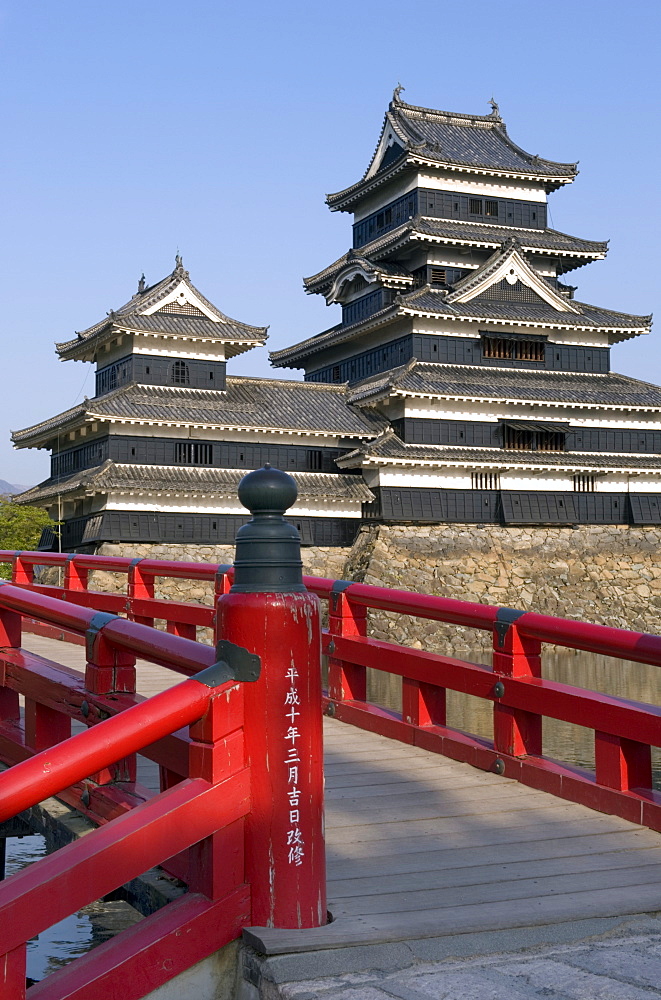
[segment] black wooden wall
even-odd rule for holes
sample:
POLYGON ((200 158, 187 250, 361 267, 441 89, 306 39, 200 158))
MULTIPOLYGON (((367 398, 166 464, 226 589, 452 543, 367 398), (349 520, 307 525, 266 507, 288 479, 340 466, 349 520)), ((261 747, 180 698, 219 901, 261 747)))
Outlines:
POLYGON ((593 493, 534 491, 439 490, 428 488, 416 488, 372 487, 375 501, 363 505, 363 515, 367 520, 375 519, 392 522, 539 524, 661 524, 661 494, 593 493))
MULTIPOLYGON (((461 445, 479 447, 503 447, 502 427, 498 422, 424 419, 420 418, 403 418, 391 422, 396 434, 406 443, 442 445, 461 445)), ((586 428, 569 430, 565 438, 565 451, 589 451, 593 452, 661 454, 661 432, 640 430, 613 430, 601 428, 586 428)))
POLYGON ((289 471, 307 471, 338 472, 334 459, 352 449, 320 448, 264 443, 209 442, 170 438, 113 435, 96 439, 88 444, 69 449, 53 455, 51 461, 51 476, 66 476, 83 469, 95 467, 107 459, 122 463, 176 466, 197 466, 252 470, 270 462, 274 467, 289 471), (181 446, 193 445, 192 450, 181 446))
MULTIPOLYGON (((247 515, 184 514, 157 512, 104 511, 97 514, 66 520, 62 526, 62 551, 68 551, 102 542, 133 542, 211 544, 233 544, 239 528, 251 518, 247 515)), ((334 546, 351 546, 361 522, 359 518, 300 517, 290 514, 287 519, 298 528, 303 545, 334 546)), ((56 541, 52 535, 52 529, 46 529, 42 537, 45 541, 48 534, 51 546, 55 547, 56 541)))
POLYGON ((522 227, 530 229, 544 229, 547 225, 547 205, 542 202, 531 202, 515 199, 489 198, 423 188, 418 188, 395 200, 386 204, 380 209, 353 225, 353 247, 358 248, 399 226, 417 214, 428 217, 485 223, 508 227, 522 227))
POLYGON ((490 367, 505 367, 521 369, 584 372, 604 374, 610 370, 610 349, 567 346, 545 342, 544 361, 532 362, 509 359, 483 359, 482 340, 421 334, 408 334, 367 351, 360 352, 334 364, 306 373, 305 380, 319 382, 355 382, 406 363, 413 356, 420 361, 462 365, 482 365, 490 367))
POLYGON ((226 363, 187 359, 136 354, 132 354, 96 371, 96 395, 99 396, 131 382, 149 385, 171 385, 202 389, 224 390, 226 386, 226 363))

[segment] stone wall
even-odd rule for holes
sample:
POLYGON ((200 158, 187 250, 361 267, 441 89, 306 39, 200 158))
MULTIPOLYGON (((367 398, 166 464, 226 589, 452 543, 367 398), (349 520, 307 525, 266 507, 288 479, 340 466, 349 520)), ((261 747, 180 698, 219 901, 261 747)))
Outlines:
MULTIPOLYGON (((347 577, 378 585, 515 608, 661 634, 661 528, 617 526, 540 527, 528 528, 468 525, 435 525, 431 526, 364 526, 354 545, 346 571, 347 577)), ((487 633, 431 622, 423 624, 404 617, 380 612, 371 616, 369 633, 379 638, 441 652, 456 652, 490 645, 487 633)))

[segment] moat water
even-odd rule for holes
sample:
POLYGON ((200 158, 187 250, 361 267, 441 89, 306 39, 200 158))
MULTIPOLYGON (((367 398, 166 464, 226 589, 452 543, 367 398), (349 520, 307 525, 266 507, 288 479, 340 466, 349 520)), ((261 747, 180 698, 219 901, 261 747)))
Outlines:
MULTIPOLYGON (((543 669, 545 678, 631 700, 657 705, 661 702, 661 668, 591 654, 568 651, 544 652, 543 669)), ((139 919, 137 913, 125 903, 95 903, 61 922, 28 943, 27 974, 33 981, 39 981, 72 959, 139 919)), ((543 734, 544 754, 562 761, 590 769, 594 768, 594 740, 592 730, 545 718, 543 734)), ((480 699, 448 691, 448 725, 482 737, 491 738, 492 713, 490 704, 480 699)), ((33 836, 7 841, 7 876, 44 856, 46 848, 42 837, 33 836)), ((400 680, 393 676, 371 671, 369 682, 369 697, 385 708, 401 710, 400 680)), ((654 785, 661 790, 661 753, 653 750, 654 785)), ((480 651, 473 654, 461 654, 461 659, 488 664, 488 653, 480 651)))

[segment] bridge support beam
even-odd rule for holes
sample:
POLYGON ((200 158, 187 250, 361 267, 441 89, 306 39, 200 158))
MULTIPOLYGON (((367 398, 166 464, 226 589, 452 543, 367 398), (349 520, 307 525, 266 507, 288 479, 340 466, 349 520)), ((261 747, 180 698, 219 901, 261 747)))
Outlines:
POLYGON ((259 680, 244 687, 246 752, 251 773, 252 807, 246 819, 246 878, 251 884, 253 925, 294 929, 321 926, 327 922, 323 809, 323 758, 321 698, 321 636, 318 599, 303 586, 299 534, 281 515, 296 499, 295 482, 285 473, 266 467, 245 477, 239 488, 240 501, 253 513, 253 519, 238 532, 234 586, 218 600, 218 635, 260 656, 262 666, 259 680))

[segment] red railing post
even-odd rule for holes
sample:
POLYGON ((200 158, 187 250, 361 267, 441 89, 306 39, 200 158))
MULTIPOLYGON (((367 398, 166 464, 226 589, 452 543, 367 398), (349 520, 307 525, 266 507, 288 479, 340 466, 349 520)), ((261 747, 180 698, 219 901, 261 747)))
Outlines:
POLYGON ((220 564, 217 568, 214 581, 214 607, 215 611, 214 618, 214 641, 216 642, 221 638, 219 630, 218 614, 217 610, 219 597, 230 592, 231 586, 231 582, 228 571, 232 568, 231 564, 220 564))
POLYGON ((289 475, 267 467, 245 476, 239 487, 239 499, 253 514, 253 520, 238 530, 234 583, 230 593, 220 597, 218 604, 220 644, 230 642, 261 656, 260 680, 245 686, 246 752, 251 774, 252 806, 246 821, 246 874, 251 886, 253 925, 293 928, 322 926, 326 921, 325 849, 323 835, 323 766, 320 649, 321 636, 318 598, 306 591, 301 577, 300 540, 294 527, 283 521, 282 514, 296 499, 296 485, 289 475))
POLYGON ((634 788, 652 788, 652 758, 650 745, 595 730, 595 774, 597 784, 624 791, 634 788))
POLYGON ((69 555, 65 564, 63 584, 65 591, 74 591, 79 592, 88 590, 89 572, 86 568, 82 568, 76 565, 76 555, 69 555))
POLYGON ((34 583, 34 564, 30 562, 21 559, 22 551, 15 551, 12 564, 12 583, 19 585, 28 585, 34 583))
POLYGON ((541 676, 541 641, 521 635, 515 623, 521 613, 500 609, 493 629, 493 669, 495 674, 501 676, 495 678, 494 693, 496 699, 494 703, 494 748, 497 752, 513 756, 542 755, 542 715, 515 708, 499 702, 499 698, 506 694, 507 678, 529 678, 541 676), (505 690, 501 695, 499 685, 505 690))
MULTIPOLYGON (((0 607, 0 647, 17 649, 21 648, 22 636, 22 615, 0 607)), ((5 663, 0 657, 0 721, 18 720, 20 716, 19 693, 6 686, 6 670, 5 663)))
POLYGON ((25 943, 0 956, 0 997, 15 1000, 25 1000, 26 994, 26 958, 27 948, 25 943))
MULTIPOLYGON (((352 603, 345 590, 351 585, 349 581, 335 581, 329 599, 329 634, 345 637, 367 635, 367 606, 352 603)), ((348 663, 329 655, 328 666, 328 690, 329 698, 338 702, 349 700, 365 701, 367 697, 367 671, 364 666, 348 663)), ((334 652, 334 644, 331 638, 330 653, 334 652)))
POLYGON ((135 600, 153 599, 155 595, 155 581, 153 575, 143 574, 140 570, 141 557, 131 561, 128 571, 127 592, 129 606, 128 617, 132 620, 144 624, 154 626, 154 617, 140 616, 135 614, 131 604, 135 600))
MULTIPOLYGON (((244 685, 236 685, 212 696, 208 709, 204 716, 190 727, 189 762, 189 778, 201 777, 213 784, 223 781, 245 767, 244 711, 244 685)), ((200 892, 211 899, 218 899, 228 894, 245 881, 245 819, 241 818, 192 847, 189 852, 189 871, 188 884, 190 892, 200 892)))
MULTIPOLYGON (((135 694, 136 689, 136 658, 133 653, 117 648, 103 636, 104 625, 120 616, 99 612, 91 620, 86 636, 86 661, 85 684, 88 691, 93 694, 109 694, 118 692, 135 694)), ((97 784, 106 784, 118 781, 136 782, 136 755, 132 755, 91 776, 91 780, 97 784)))

